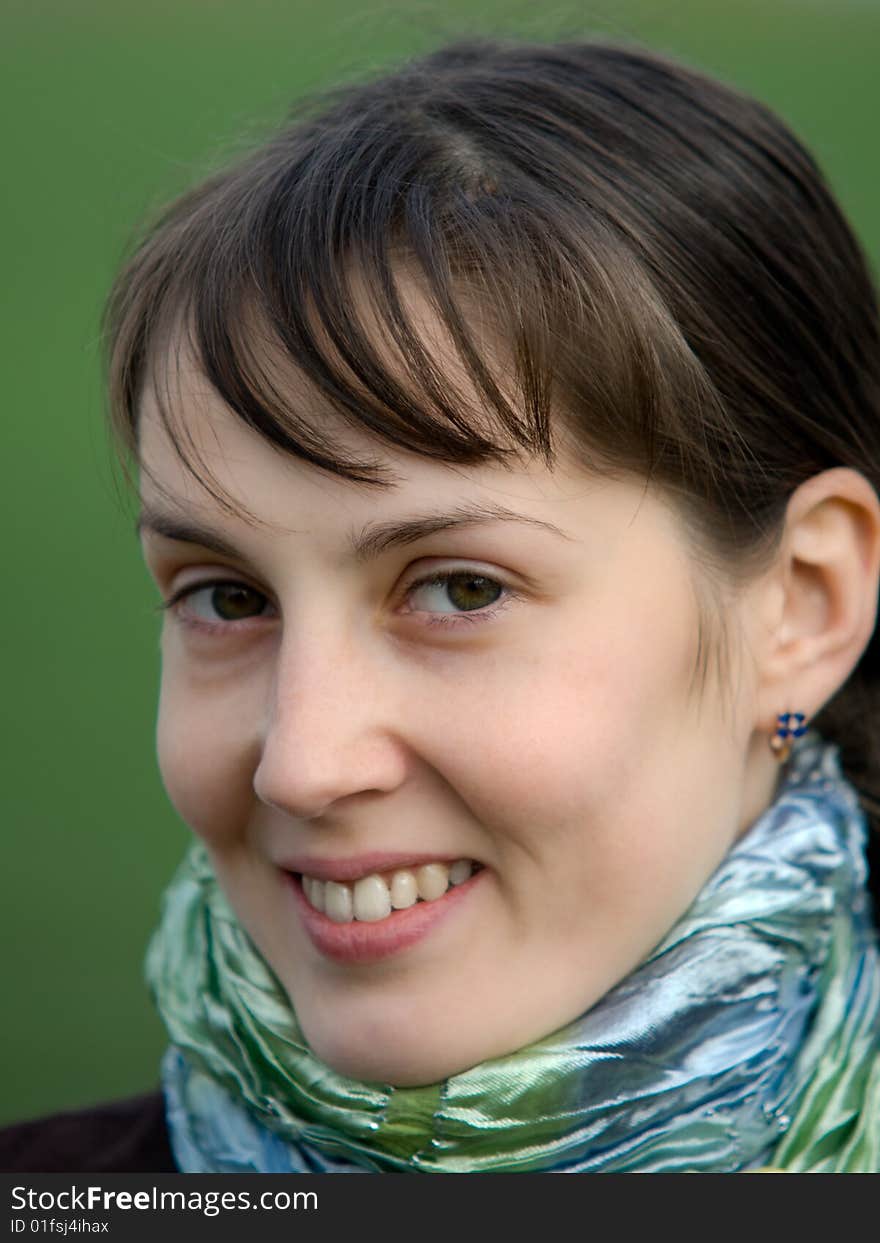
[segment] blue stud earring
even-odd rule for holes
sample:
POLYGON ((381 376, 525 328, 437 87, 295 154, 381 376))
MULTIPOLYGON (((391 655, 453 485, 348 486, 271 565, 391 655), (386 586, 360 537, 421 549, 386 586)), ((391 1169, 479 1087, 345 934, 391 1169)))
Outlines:
POLYGON ((798 712, 778 713, 776 734, 769 741, 770 748, 779 762, 787 760, 792 750, 795 739, 800 737, 806 733, 806 714, 798 712))

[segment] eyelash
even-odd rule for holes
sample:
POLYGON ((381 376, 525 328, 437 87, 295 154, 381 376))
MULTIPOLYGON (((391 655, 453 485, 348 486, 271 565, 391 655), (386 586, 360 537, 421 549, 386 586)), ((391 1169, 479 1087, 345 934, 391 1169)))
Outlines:
MULTIPOLYGON (((482 624, 493 620, 514 601, 521 598, 519 594, 502 582, 488 575, 463 569, 441 571, 416 580, 407 587, 407 597, 418 588, 445 584, 454 579, 471 574, 499 587, 504 594, 496 602, 481 609, 466 610, 458 614, 433 613, 423 624, 429 627, 456 628, 466 625, 482 624)), ((209 622, 187 614, 183 606, 188 598, 199 592, 223 586, 243 587, 266 599, 261 592, 236 579, 213 579, 183 587, 157 606, 159 612, 166 612, 174 615, 177 621, 186 627, 208 633, 233 632, 239 628, 239 623, 227 621, 209 622)), ((244 625, 254 620, 260 620, 260 616, 241 620, 244 625)))

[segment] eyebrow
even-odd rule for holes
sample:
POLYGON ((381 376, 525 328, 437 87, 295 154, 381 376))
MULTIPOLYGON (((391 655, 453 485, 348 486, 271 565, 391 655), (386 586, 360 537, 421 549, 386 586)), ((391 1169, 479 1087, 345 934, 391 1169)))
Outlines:
MULTIPOLYGON (((553 523, 516 512, 496 503, 459 505, 450 511, 437 511, 365 525, 359 530, 349 531, 349 552, 355 562, 364 563, 374 560, 389 550, 419 541, 437 532, 463 527, 470 527, 501 521, 519 523, 547 531, 570 542, 574 538, 553 523)), ((147 530, 168 539, 198 545, 232 559, 244 560, 246 556, 233 542, 215 530, 192 521, 184 516, 143 506, 134 527, 136 536, 147 530)))

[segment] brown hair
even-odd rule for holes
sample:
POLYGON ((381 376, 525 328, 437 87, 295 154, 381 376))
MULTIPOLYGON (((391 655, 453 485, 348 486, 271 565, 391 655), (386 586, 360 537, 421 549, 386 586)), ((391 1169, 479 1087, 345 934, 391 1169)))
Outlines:
MULTIPOLYGON (((531 453, 552 464, 563 429, 588 468, 638 473, 672 494, 708 565, 743 574, 773 551, 789 495, 806 478, 836 464, 854 467, 880 488, 880 344, 876 297, 863 255, 810 154, 765 106, 692 70, 641 50, 593 42, 541 45, 481 39, 453 44, 366 84, 345 87, 309 106, 262 148, 177 201, 152 229, 116 282, 107 309, 111 417, 123 449, 136 455, 138 394, 163 363, 168 343, 183 325, 199 366, 232 411, 278 448, 351 480, 383 486, 380 463, 347 459, 333 443, 327 411, 393 445, 448 462, 475 463, 531 453), (401 293, 403 280, 416 281, 446 331, 479 402, 440 371, 401 293), (285 365, 310 386, 309 414, 280 377, 285 365)), ((843 765, 875 821, 880 808, 880 642, 874 635, 855 673, 817 718, 817 726, 840 745, 843 765)), ((168 406, 162 415, 184 461, 203 479, 168 406)))

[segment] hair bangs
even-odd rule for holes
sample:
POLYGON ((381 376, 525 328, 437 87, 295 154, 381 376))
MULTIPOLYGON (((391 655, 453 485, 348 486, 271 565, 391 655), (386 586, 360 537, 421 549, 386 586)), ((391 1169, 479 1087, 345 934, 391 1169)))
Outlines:
MULTIPOLYGON (((466 464, 539 456, 552 465, 555 435, 564 435, 588 468, 665 474, 662 457, 685 439, 684 393, 704 408, 720 404, 636 254, 609 220, 550 194, 513 161, 504 166, 482 155, 477 137, 444 124, 398 132, 387 124, 371 124, 368 109, 360 123, 330 142, 326 128, 287 132, 284 160, 273 147, 188 196, 163 220, 119 281, 109 312, 115 342, 111 364, 111 406, 127 447, 137 455, 138 402, 145 382, 163 368, 182 325, 193 361, 229 409, 280 451, 359 484, 381 486, 389 481, 380 456, 365 460, 345 452, 338 430, 347 426, 390 446, 451 463, 466 464)), ((172 393, 166 384, 163 419, 166 431, 197 479, 210 475, 187 436, 185 412, 174 415, 172 393)), ((691 473, 698 480, 715 471, 708 443, 704 454, 690 454, 691 473)))

